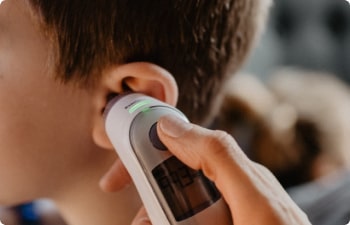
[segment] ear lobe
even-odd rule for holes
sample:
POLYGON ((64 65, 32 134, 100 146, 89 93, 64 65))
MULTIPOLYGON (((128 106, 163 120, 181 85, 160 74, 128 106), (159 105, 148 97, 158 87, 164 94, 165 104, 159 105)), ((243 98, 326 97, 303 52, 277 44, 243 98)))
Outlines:
POLYGON ((117 66, 107 71, 103 76, 99 87, 96 88, 95 99, 96 103, 94 104, 97 109, 95 111, 93 126, 93 139, 98 146, 108 149, 114 149, 106 134, 104 120, 102 112, 107 103, 107 97, 114 93, 119 94, 128 91, 141 93, 158 99, 171 105, 176 106, 178 95, 178 90, 177 85, 172 75, 166 70, 154 64, 145 62, 135 62, 117 66))

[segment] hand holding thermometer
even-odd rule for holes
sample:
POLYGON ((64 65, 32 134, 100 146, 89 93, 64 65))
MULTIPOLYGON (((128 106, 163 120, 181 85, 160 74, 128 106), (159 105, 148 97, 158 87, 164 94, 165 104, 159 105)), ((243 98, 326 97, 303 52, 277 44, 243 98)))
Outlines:
POLYGON ((185 121, 188 121, 184 114, 175 108, 151 97, 135 93, 124 95, 116 97, 109 102, 105 112, 106 130, 108 136, 123 163, 131 176, 134 183, 135 184, 153 225, 229 225, 233 223, 227 206, 213 182, 207 179, 201 171, 196 171, 188 167, 171 154, 158 138, 156 125, 160 117, 170 114, 177 116, 185 121))

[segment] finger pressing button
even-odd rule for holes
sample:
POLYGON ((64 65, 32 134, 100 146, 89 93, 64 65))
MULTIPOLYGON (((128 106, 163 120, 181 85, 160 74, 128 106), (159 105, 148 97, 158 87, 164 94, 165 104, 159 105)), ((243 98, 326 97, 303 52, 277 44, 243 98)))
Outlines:
POLYGON ((150 129, 149 133, 149 137, 152 144, 156 149, 164 151, 168 150, 167 148, 162 142, 159 138, 158 134, 157 133, 157 122, 153 124, 150 129))

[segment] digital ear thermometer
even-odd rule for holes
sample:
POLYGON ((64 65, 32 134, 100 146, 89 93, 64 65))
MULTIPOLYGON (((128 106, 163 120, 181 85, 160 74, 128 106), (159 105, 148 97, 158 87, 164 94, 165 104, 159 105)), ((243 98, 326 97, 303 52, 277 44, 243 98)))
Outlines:
POLYGON ((151 97, 136 93, 132 93, 126 95, 118 96, 111 100, 108 104, 105 111, 106 131, 109 138, 130 175, 139 193, 153 225, 229 225, 233 223, 227 206, 214 184, 205 177, 201 171, 196 171, 188 167, 172 155, 162 143, 158 137, 157 132, 157 122, 161 116, 170 114, 174 115, 185 121, 188 121, 184 114, 175 108, 151 97))

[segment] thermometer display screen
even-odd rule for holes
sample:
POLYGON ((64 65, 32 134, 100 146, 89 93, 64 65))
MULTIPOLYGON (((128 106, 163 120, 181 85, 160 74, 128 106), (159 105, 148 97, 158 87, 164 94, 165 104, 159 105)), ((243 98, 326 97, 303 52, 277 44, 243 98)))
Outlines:
POLYGON ((174 216, 177 221, 184 220, 192 216, 205 209, 220 199, 221 195, 212 182, 206 178, 202 172, 194 170, 188 167, 176 158, 172 156, 156 167, 151 171, 174 216))

